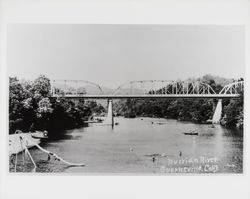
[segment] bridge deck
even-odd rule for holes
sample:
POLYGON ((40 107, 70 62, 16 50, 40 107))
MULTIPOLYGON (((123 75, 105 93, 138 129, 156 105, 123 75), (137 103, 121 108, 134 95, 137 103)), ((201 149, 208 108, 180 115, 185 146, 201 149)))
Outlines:
POLYGON ((147 99, 174 98, 209 98, 213 99, 215 98, 219 99, 226 98, 236 98, 240 96, 239 94, 165 94, 161 94, 135 95, 125 95, 127 94, 121 95, 110 95, 106 94, 94 95, 80 95, 72 94, 69 94, 65 95, 54 95, 51 97, 57 98, 61 98, 80 99, 133 99, 147 99))

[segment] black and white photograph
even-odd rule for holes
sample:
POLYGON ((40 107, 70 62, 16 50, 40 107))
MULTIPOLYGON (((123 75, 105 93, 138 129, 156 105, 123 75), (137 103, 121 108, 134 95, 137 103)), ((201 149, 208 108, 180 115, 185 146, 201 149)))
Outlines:
POLYGON ((229 25, 156 25, 82 24, 9 24, 7 34, 9 89, 9 172, 68 173, 161 174, 186 174, 243 173, 244 121, 244 26, 229 25))
POLYGON ((190 199, 250 199, 249 108, 250 19, 250 0, 65 0, 0 0, 0 172, 0 199, 55 199, 81 198, 92 199, 134 199, 190 199))

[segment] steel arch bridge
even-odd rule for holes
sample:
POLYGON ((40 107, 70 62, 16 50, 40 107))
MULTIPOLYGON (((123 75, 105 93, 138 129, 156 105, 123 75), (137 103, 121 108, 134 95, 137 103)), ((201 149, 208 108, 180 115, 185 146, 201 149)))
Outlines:
POLYGON ((102 88, 102 87, 95 83, 87 81, 77 80, 52 80, 52 97, 76 98, 103 99, 111 99, 134 98, 220 98, 218 99, 227 98, 232 98, 239 97, 243 91, 244 87, 244 81, 234 82, 225 86, 219 93, 216 93, 210 85, 200 81, 179 81, 157 80, 153 80, 133 81, 125 83, 119 86, 111 93, 105 93, 102 88))
POLYGON ((244 87, 244 81, 237 81, 239 82, 234 82, 227 85, 221 90, 219 94, 231 94, 231 95, 235 94, 239 95, 239 94, 243 93, 244 87))

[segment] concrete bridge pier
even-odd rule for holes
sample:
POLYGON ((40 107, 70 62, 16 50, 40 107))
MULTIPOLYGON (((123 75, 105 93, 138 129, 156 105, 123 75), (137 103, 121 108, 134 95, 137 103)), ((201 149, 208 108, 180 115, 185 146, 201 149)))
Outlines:
POLYGON ((222 99, 219 99, 216 106, 212 120, 212 123, 215 124, 219 124, 221 119, 222 113, 222 99))
POLYGON ((109 125, 112 125, 113 127, 114 123, 113 112, 112 103, 112 99, 108 99, 108 112, 107 116, 106 121, 105 123, 109 125))

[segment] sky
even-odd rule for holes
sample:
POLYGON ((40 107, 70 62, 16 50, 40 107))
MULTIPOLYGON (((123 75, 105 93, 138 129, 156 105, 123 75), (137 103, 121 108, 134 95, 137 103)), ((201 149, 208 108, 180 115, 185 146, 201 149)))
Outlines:
POLYGON ((70 24, 12 24, 8 25, 7 40, 7 63, 9 76, 16 76, 21 79, 23 78, 31 80, 35 79, 38 75, 43 74, 52 79, 84 80, 94 82, 100 85, 115 88, 124 83, 129 81, 140 80, 173 80, 200 77, 206 74, 211 74, 227 78, 235 78, 244 77, 245 66, 244 65, 244 26, 196 25, 102 25, 70 24))

